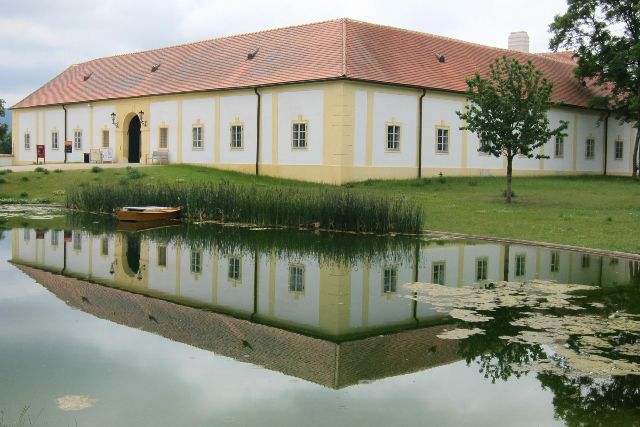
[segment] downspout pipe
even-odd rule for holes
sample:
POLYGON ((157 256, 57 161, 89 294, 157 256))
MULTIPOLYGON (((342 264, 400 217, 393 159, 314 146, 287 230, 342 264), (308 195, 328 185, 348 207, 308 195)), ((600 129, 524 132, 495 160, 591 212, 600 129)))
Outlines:
POLYGON ((418 133, 418 174, 417 176, 419 179, 422 178, 422 156, 423 134, 423 100, 426 94, 426 88, 422 90, 422 94, 419 99, 419 110, 418 133))
MULTIPOLYGON (((65 147, 64 143, 65 144, 67 140, 67 111, 66 106, 63 104, 61 105, 64 111, 64 136, 63 147, 65 147)), ((64 148, 64 163, 67 163, 67 155, 66 148, 64 148)))
POLYGON ((256 127, 256 156, 255 171, 255 175, 258 176, 259 174, 260 144, 260 136, 261 120, 260 122, 261 114, 261 97, 257 87, 255 86, 254 91, 257 97, 257 104, 256 127))
POLYGON ((607 176, 608 152, 608 123, 611 112, 607 112, 607 114, 605 117, 604 124, 605 122, 604 131, 604 159, 603 172, 604 176, 607 176))

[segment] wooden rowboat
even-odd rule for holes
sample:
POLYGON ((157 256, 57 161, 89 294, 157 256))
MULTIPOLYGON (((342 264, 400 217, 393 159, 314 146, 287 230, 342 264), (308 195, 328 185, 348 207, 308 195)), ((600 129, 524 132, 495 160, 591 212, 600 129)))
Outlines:
POLYGON ((178 219, 182 209, 181 207, 168 207, 146 206, 144 207, 123 207, 115 210, 116 217, 121 221, 133 221, 137 222, 142 221, 146 222, 150 221, 178 219))

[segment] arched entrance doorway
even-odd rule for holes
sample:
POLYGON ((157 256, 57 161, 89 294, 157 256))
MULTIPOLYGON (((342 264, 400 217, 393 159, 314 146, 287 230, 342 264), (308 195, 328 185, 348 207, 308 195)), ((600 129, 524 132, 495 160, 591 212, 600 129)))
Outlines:
POLYGON ((134 115, 129 124, 128 135, 128 163, 140 163, 141 151, 141 124, 139 119, 137 115, 134 115))

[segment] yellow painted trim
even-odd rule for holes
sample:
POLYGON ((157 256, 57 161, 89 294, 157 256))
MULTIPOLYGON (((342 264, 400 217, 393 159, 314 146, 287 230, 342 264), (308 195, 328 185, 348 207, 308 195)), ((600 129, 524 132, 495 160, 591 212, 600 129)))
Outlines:
POLYGON ((367 90, 367 104, 366 127, 366 141, 365 164, 367 166, 372 166, 373 144, 374 112, 374 94, 373 90, 367 90))
MULTIPOLYGON (((89 140, 89 145, 90 149, 96 148, 94 145, 95 140, 94 142, 93 136, 94 126, 93 109, 89 103, 88 107, 89 113, 89 131, 90 135, 89 140)), ((101 149, 102 147, 102 137, 99 142, 100 144, 101 149)))
POLYGON ((460 288, 464 286, 464 267, 465 253, 464 248, 461 244, 458 248, 458 281, 457 286, 460 288))
POLYGON ((573 127, 573 151, 572 156, 573 154, 572 163, 572 169, 574 172, 577 171, 577 167, 578 145, 578 114, 574 112, 573 127))
POLYGON ((176 281, 175 294, 179 296, 181 293, 181 253, 182 251, 180 246, 176 246, 176 281))
POLYGON ((178 163, 182 162, 182 150, 183 152, 182 143, 182 125, 183 127, 182 120, 182 99, 178 99, 178 126, 177 133, 178 139, 177 144, 178 148, 177 159, 178 163))
POLYGON ((214 101, 214 155, 213 162, 217 164, 220 162, 220 134, 221 130, 220 125, 220 97, 216 97, 214 101))
POLYGON ((272 250, 270 255, 269 274, 269 281, 268 304, 268 316, 273 317, 275 313, 275 301, 276 287, 275 283, 276 275, 276 267, 277 269, 275 250, 272 250))
POLYGON ((215 305, 218 301, 217 295, 218 297, 219 279, 219 261, 220 255, 219 248, 215 247, 213 250, 213 267, 211 289, 212 290, 211 295, 211 303, 215 305))
POLYGON ((365 263, 367 264, 363 264, 363 269, 362 292, 362 326, 364 327, 368 326, 369 308, 370 278, 370 263, 365 263))
POLYGON ((272 165, 278 165, 278 149, 279 145, 278 136, 278 93, 273 93, 271 97, 272 99, 272 122, 271 126, 272 132, 272 139, 271 143, 272 147, 272 165))
POLYGON ((540 248, 536 248, 536 267, 535 278, 538 279, 542 276, 540 276, 541 270, 541 253, 540 248))

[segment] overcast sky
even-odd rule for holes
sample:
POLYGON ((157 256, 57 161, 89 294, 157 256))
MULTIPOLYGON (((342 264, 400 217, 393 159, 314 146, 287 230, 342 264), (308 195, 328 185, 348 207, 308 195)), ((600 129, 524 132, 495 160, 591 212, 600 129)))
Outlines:
POLYGON ((249 1, 189 0, 170 1, 164 0, 19 0, 3 2, 0 9, 0 96, 11 106, 61 72, 69 65, 104 56, 167 46, 223 36, 344 17, 436 34, 493 46, 506 48, 508 35, 512 31, 528 31, 531 41, 531 52, 548 51, 548 27, 554 16, 566 10, 566 0, 357 0, 290 0, 280 1, 258 0, 249 1))

